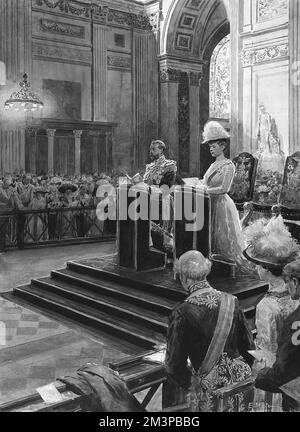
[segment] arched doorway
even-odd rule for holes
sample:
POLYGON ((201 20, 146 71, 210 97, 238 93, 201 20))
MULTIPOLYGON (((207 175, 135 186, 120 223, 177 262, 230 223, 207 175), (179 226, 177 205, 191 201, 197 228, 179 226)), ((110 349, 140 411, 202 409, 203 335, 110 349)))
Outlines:
MULTIPOLYGON (((210 95, 211 59, 221 59, 215 53, 216 46, 223 41, 223 46, 219 48, 219 53, 224 54, 225 50, 224 37, 229 38, 230 28, 228 9, 228 1, 217 0, 174 0, 170 5, 166 14, 162 34, 160 63, 161 77, 161 137, 168 143, 170 150, 170 156, 178 160, 179 170, 182 175, 201 175, 211 160, 207 160, 205 148, 201 148, 201 164, 200 160, 200 144, 203 127, 210 117, 210 107, 212 100, 210 95)), ((226 126, 229 127, 229 116, 226 120, 226 126)))

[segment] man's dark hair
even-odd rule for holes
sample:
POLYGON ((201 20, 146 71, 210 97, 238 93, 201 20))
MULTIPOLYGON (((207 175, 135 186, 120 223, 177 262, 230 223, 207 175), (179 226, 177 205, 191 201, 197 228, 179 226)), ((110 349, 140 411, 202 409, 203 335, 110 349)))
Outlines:
POLYGON ((264 269, 269 271, 273 276, 278 277, 282 276, 283 271, 281 266, 275 266, 269 265, 271 266, 265 265, 261 267, 265 268, 264 269))
POLYGON ((287 264, 284 268, 283 271, 284 276, 288 276, 290 279, 295 278, 300 282, 300 259, 287 264))

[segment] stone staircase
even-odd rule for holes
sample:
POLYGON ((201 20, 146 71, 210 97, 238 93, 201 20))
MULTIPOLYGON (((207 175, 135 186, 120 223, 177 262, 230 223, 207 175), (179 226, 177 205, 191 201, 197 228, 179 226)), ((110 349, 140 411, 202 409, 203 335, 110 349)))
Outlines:
MULTIPOLYGON (((186 296, 178 281, 174 281, 172 271, 167 270, 139 273, 115 265, 115 257, 111 256, 106 258, 75 262, 68 262, 66 269, 52 271, 51 276, 46 278, 32 280, 30 285, 14 288, 13 297, 20 298, 42 310, 52 311, 62 316, 83 324, 95 330, 103 331, 146 349, 152 349, 154 345, 164 343, 168 325, 168 317, 176 304, 184 300, 186 296)), ((213 287, 221 291, 230 292, 238 297, 253 331, 256 305, 264 295, 268 288, 267 284, 249 277, 234 278, 226 277, 213 277, 210 281, 213 287)))

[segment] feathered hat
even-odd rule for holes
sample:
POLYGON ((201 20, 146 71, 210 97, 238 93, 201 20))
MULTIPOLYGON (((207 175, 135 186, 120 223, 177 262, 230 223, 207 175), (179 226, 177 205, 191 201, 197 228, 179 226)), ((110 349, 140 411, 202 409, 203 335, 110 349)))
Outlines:
POLYGON ((300 247, 298 243, 291 235, 284 223, 282 216, 278 216, 273 218, 269 221, 265 219, 260 219, 245 229, 245 234, 248 245, 247 249, 243 252, 244 256, 250 261, 267 268, 272 268, 283 269, 284 266, 300 257, 300 247))
POLYGON ((229 140, 230 136, 223 126, 218 122, 214 121, 210 121, 205 125, 203 133, 203 140, 202 144, 206 144, 212 142, 222 140, 229 140))
POLYGON ((58 188, 59 192, 63 194, 66 193, 67 190, 69 190, 74 193, 75 192, 76 192, 78 188, 75 184, 71 183, 67 183, 67 182, 63 184, 58 188))

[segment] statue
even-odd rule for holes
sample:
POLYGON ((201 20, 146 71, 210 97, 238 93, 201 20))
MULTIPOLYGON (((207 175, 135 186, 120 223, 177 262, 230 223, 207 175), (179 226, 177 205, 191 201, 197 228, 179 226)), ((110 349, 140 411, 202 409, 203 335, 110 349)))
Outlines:
POLYGON ((257 173, 254 191, 254 201, 259 204, 264 205, 272 205, 277 204, 281 191, 285 161, 285 157, 284 153, 281 149, 281 144, 275 119, 268 113, 264 104, 260 104, 259 109, 260 111, 258 119, 258 123, 256 133, 256 138, 258 146, 258 150, 255 155, 258 160, 258 164, 257 173))

